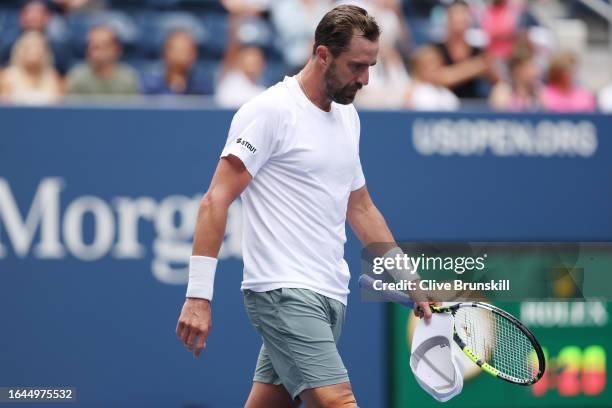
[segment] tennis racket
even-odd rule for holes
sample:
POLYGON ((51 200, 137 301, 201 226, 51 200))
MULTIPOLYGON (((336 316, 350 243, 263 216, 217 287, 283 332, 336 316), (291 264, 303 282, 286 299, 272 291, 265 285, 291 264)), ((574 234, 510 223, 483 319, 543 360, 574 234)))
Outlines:
MULTIPOLYGON (((489 304, 478 302, 464 302, 445 307, 432 306, 432 313, 450 313, 454 319, 453 339, 466 355, 484 371, 496 377, 515 384, 524 385, 530 385, 535 383, 543 376, 545 369, 545 361, 542 349, 532 332, 522 323, 512 315, 501 309, 489 304)), ((374 289, 375 279, 367 275, 362 275, 359 279, 359 284, 362 289, 381 300, 394 302, 409 308, 414 308, 414 302, 405 292, 388 290, 382 291, 374 289)))

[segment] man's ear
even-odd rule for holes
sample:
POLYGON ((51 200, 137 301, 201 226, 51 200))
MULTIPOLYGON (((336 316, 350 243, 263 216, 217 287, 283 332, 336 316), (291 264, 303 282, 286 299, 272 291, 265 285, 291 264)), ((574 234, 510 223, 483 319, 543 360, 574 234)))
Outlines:
POLYGON ((325 66, 329 64, 331 54, 328 47, 327 47, 323 45, 320 45, 316 48, 315 53, 320 62, 325 66))

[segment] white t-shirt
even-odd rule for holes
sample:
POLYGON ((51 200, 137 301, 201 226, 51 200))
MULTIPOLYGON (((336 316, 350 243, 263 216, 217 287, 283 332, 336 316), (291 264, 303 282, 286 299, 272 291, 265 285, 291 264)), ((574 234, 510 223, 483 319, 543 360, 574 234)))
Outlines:
POLYGON ((364 186, 365 182, 359 157, 360 121, 353 105, 331 104, 331 112, 323 111, 310 102, 294 77, 285 77, 284 81, 273 86, 241 107, 232 120, 227 142, 221 156, 234 155, 240 158, 253 178, 241 196, 243 205, 243 249, 244 273, 242 288, 260 292, 284 287, 309 289, 347 304, 349 269, 344 259, 345 225, 348 198, 351 192, 364 186))
POLYGON ((459 100, 456 95, 446 88, 426 83, 417 82, 412 85, 411 106, 414 110, 425 111, 453 111, 458 109, 460 105, 459 100))
POLYGON ((599 94, 598 99, 599 107, 602 112, 612 112, 612 83, 601 90, 599 94))

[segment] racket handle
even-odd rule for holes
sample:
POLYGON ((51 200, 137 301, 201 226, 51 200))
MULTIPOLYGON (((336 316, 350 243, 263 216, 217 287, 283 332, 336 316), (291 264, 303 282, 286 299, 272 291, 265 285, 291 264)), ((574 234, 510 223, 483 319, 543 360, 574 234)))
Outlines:
POLYGON ((360 288, 378 300, 393 302, 401 305, 407 308, 413 309, 415 305, 413 300, 406 293, 395 290, 375 290, 374 285, 375 279, 370 276, 364 274, 359 277, 358 281, 360 288))

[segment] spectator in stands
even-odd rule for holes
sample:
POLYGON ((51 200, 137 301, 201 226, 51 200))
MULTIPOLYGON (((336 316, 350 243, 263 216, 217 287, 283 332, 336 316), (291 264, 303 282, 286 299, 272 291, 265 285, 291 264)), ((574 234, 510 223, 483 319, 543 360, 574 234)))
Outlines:
POLYGON ((271 4, 274 0, 221 0, 221 3, 229 13, 233 15, 246 16, 258 16, 268 11, 271 4))
POLYGON ((574 53, 565 51, 555 54, 551 60, 548 72, 548 83, 544 88, 542 94, 542 103, 545 110, 557 112, 593 112, 596 108, 596 103, 594 95, 586 89, 579 86, 575 83, 575 73, 577 61, 574 53))
POLYGON ((491 82, 496 82, 497 76, 491 60, 479 49, 471 46, 466 39, 466 33, 470 26, 471 22, 468 5, 462 0, 456 0, 447 8, 447 31, 445 41, 437 46, 443 55, 445 66, 440 72, 439 84, 450 89, 460 98, 477 98, 482 96, 480 90, 480 80, 486 79, 491 82))
POLYGON ((88 34, 87 57, 87 62, 72 69, 68 75, 67 82, 67 90, 69 94, 92 95, 131 95, 139 93, 139 82, 136 72, 131 68, 118 62, 121 54, 121 47, 112 29, 104 26, 91 28, 88 34))
POLYGON ((509 70, 511 78, 510 82, 499 81, 494 87, 490 97, 490 104, 493 109, 503 111, 535 111, 541 109, 541 86, 539 72, 531 52, 527 49, 516 50, 509 62, 509 70))
POLYGON ((508 61, 513 52, 515 40, 518 38, 521 18, 524 11, 521 6, 510 0, 492 0, 490 4, 485 11, 481 24, 482 28, 488 34, 489 43, 487 50, 492 57, 503 62, 508 61))
POLYGON ((190 33, 185 31, 175 31, 169 34, 165 42, 163 54, 164 60, 164 71, 162 72, 144 76, 143 83, 143 89, 144 93, 154 95, 199 95, 212 94, 212 88, 201 78, 197 76, 193 69, 198 57, 198 51, 196 41, 190 33))
POLYGON ((19 24, 15 26, 15 29, 2 33, 4 34, 0 40, 0 64, 8 63, 13 45, 22 34, 29 31, 37 31, 44 34, 53 54, 55 63, 59 71, 64 74, 67 69, 71 56, 71 52, 67 40, 67 32, 63 21, 59 18, 54 18, 51 13, 45 2, 40 0, 27 1, 21 10, 19 17, 19 24))
POLYGON ((310 56, 313 42, 312 34, 315 30, 316 26, 326 12, 332 8, 330 0, 283 0, 272 3, 270 11, 272 21, 278 34, 284 61, 287 66, 290 73, 297 72, 303 67, 310 56))
POLYGON ((69 13, 75 11, 84 10, 88 10, 101 9, 106 7, 106 0, 53 0, 53 4, 58 8, 65 13, 69 13))
POLYGON ((598 97, 599 107, 602 112, 612 113, 612 83, 604 88, 600 91, 598 97))
POLYGON ((45 104, 55 102, 60 98, 62 91, 61 79, 53 67, 52 56, 44 35, 37 31, 30 31, 23 34, 16 42, 11 53, 10 65, 5 69, 0 82, 0 97, 8 102, 26 104, 45 104))
POLYGON ((460 104, 458 98, 448 89, 437 84, 440 72, 443 68, 443 58, 438 48, 434 46, 424 46, 417 49, 413 54, 411 59, 412 79, 405 96, 406 100, 406 107, 417 110, 444 111, 449 111, 458 109, 460 104))
POLYGON ((221 78, 217 86, 215 97, 216 102, 221 106, 226 107, 238 107, 266 89, 258 83, 265 69, 265 59, 262 49, 252 46, 243 46, 237 53, 233 66, 229 68, 225 68, 221 75, 221 78))

